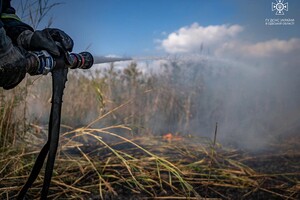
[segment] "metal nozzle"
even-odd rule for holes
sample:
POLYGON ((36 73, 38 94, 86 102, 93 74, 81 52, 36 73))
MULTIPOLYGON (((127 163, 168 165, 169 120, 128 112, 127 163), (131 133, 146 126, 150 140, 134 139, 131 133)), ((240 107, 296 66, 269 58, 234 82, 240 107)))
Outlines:
POLYGON ((83 69, 87 69, 91 68, 94 62, 94 59, 91 53, 87 52, 82 52, 78 54, 76 53, 71 53, 70 56, 72 60, 72 64, 70 68, 73 69, 78 68, 83 69))
POLYGON ((55 57, 53 58, 50 54, 45 51, 31 51, 27 59, 26 69, 28 73, 32 75, 43 74, 41 73, 46 74, 53 68, 66 68, 77 69, 75 68, 83 69, 87 69, 91 68, 94 62, 94 59, 91 53, 87 52, 75 53, 69 53, 67 52, 59 57, 55 57), (43 70, 43 71, 39 71, 39 70, 43 70))

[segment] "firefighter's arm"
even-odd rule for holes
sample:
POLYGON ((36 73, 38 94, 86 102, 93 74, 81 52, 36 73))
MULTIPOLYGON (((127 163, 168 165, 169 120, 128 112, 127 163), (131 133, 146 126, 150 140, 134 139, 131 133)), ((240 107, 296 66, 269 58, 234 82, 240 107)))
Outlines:
POLYGON ((54 65, 52 57, 46 51, 36 52, 29 52, 21 47, 17 47, 13 45, 11 39, 7 36, 4 28, 2 27, 0 30, 0 87, 3 87, 5 89, 11 89, 18 85, 22 81, 25 76, 26 72, 32 75, 37 75, 42 74, 46 75, 50 71, 51 71, 54 65), (29 59, 30 57, 38 60, 33 63, 29 59))
POLYGON ((6 31, 7 36, 9 36, 15 46, 17 45, 17 40, 21 33, 27 30, 29 31, 33 31, 33 28, 27 24, 21 21, 19 17, 16 14, 16 12, 14 8, 10 6, 10 1, 5 1, 5 3, 1 6, 3 6, 1 15, 1 19, 3 26, 6 31))
POLYGON ((66 51, 72 51, 73 47, 73 41, 70 36, 61 30, 57 29, 49 28, 42 30, 33 30, 33 28, 20 20, 16 13, 15 9, 10 6, 9 0, 7 4, 2 6, 4 6, 2 10, 3 12, 1 15, 1 20, 3 23, 7 34, 11 39, 14 45, 23 47, 24 49, 34 51, 46 50, 53 55, 58 56, 61 54, 56 44, 57 41, 66 51))
POLYGON ((13 46, 11 41, 9 37, 6 36, 6 33, 3 27, 1 28, 0 29, 0 87, 2 87, 5 89, 10 89, 14 87, 20 83, 25 76, 26 72, 26 61, 25 57, 22 53, 17 47, 13 46))

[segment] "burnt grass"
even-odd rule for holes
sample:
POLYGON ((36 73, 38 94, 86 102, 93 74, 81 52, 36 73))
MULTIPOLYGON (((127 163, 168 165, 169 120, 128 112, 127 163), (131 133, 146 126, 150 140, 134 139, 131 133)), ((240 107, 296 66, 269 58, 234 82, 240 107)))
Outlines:
MULTIPOLYGON (((117 200, 166 199, 234 199, 257 200, 289 199, 296 200, 300 199, 300 144, 296 136, 277 143, 270 144, 270 147, 260 151, 251 151, 228 147, 217 144, 213 145, 210 139, 183 137, 172 140, 166 140, 162 137, 134 137, 131 141, 157 156, 170 162, 180 170, 181 177, 193 188, 192 192, 184 191, 183 183, 166 168, 161 165, 159 171, 157 166, 160 161, 155 160, 142 149, 127 141, 107 141, 110 147, 95 142, 89 141, 78 146, 72 144, 67 148, 61 148, 56 161, 55 170, 49 193, 49 199, 81 199, 96 200, 100 199, 117 200), (111 149, 115 151, 120 153, 128 160, 128 164, 131 168, 132 176, 124 165, 111 149), (91 166, 91 162, 97 168, 105 180, 102 184, 102 199, 99 194, 99 180, 96 170, 91 166), (132 175, 137 179, 144 189, 133 182, 132 175), (87 158, 91 161, 83 163, 87 158)), ((29 173, 30 166, 19 172, 18 176, 10 177, 1 176, 0 187, 0 199, 14 199, 29 173)), ((39 199, 43 178, 43 172, 28 193, 27 199, 39 199)), ((37 155, 38 150, 33 154, 28 154, 31 160, 37 155)), ((23 161, 28 159, 24 157, 23 161)))
MULTIPOLYGON (((157 138, 148 143, 149 140, 141 138, 134 140, 144 148, 149 150, 157 155, 162 156, 166 158, 177 166, 186 167, 190 170, 184 174, 184 177, 193 187, 195 191, 199 194, 198 199, 242 199, 248 200, 269 199, 300 199, 300 146, 294 144, 299 142, 294 140, 291 144, 270 145, 269 148, 259 151, 249 151, 222 147, 220 144, 213 147, 208 141, 204 146, 208 149, 206 153, 202 150, 199 150, 197 144, 190 145, 190 139, 184 139, 181 141, 166 141, 152 142, 162 138, 157 138), (232 160, 237 162, 236 167, 228 160, 232 160), (228 174, 224 175, 222 171, 229 170, 228 174), (240 176, 240 180, 231 176, 240 176), (165 145, 163 149, 156 146, 165 145), (192 164, 201 161, 200 165, 192 164), (257 184, 248 183, 250 180, 257 184), (212 157, 211 152, 214 152, 212 157)), ((160 187, 153 187, 152 190, 158 190, 154 198, 143 192, 135 193, 121 185, 116 187, 117 196, 108 193, 103 197, 106 199, 130 199, 134 200, 145 199, 197 199, 195 196, 185 197, 166 185, 162 192, 160 187)), ((127 143, 119 143, 111 146, 117 150, 129 152, 138 157, 144 157, 144 152, 127 143)), ((84 146, 84 151, 91 154, 99 158, 105 159, 111 155, 107 149, 102 149, 102 151, 95 151, 93 146, 84 146)), ((99 199, 99 194, 85 196, 89 199, 99 199)), ((174 187, 180 188, 180 183, 174 183, 174 187)), ((160 176, 168 176, 167 171, 160 176)), ((124 170, 120 168, 116 170, 124 170)))

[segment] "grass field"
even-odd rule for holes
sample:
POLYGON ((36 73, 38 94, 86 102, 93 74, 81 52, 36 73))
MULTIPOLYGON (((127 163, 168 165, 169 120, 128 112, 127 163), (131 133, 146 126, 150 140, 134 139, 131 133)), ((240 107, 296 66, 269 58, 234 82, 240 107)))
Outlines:
MULTIPOLYGON (((173 64, 163 67, 166 71, 161 74, 146 75, 140 72, 136 63, 132 63, 121 71, 115 70, 113 65, 101 71, 84 74, 75 71, 70 74, 64 97, 60 144, 49 194, 49 199, 232 199, 300 199, 300 166, 298 113, 296 109, 287 115, 287 107, 278 95, 272 100, 265 96, 240 90, 236 91, 248 97, 247 101, 239 102, 232 107, 226 107, 231 84, 222 81, 216 85, 213 80, 221 80, 229 74, 228 70, 215 71, 204 64, 194 66, 202 68, 193 81, 183 84, 190 75, 187 71, 183 74, 179 65, 173 64), (234 116, 240 119, 235 125, 234 134, 224 136, 224 124, 233 119, 227 116, 234 116), (211 133, 216 121, 220 122, 220 128, 215 138, 211 133), (248 129, 256 126, 254 136, 248 129), (226 141, 224 137, 230 138, 233 143, 226 141), (260 141, 265 141, 262 149, 260 141), (238 113, 238 116, 227 114, 238 113), (230 112, 224 108, 232 108, 230 112), (242 147, 249 142, 247 148, 242 147)), ((24 81, 22 85, 11 91, 1 91, 0 173, 0 199, 14 199, 20 189, 27 179, 38 153, 47 139, 47 125, 51 93, 51 82, 49 77, 34 77, 24 81)), ((28 194, 28 199, 38 199, 43 181, 43 173, 41 173, 28 194)), ((193 64, 189 69, 194 72, 193 64)))
MULTIPOLYGON (((87 128, 81 128, 66 132, 61 137, 61 144, 56 163, 49 196, 50 199, 200 199, 204 198, 213 199, 299 199, 300 191, 299 178, 300 155, 297 151, 292 152, 289 146, 277 146, 277 151, 251 154, 234 149, 222 147, 219 143, 214 145, 210 140, 204 138, 184 137, 178 136, 171 138, 149 136, 145 137, 132 137, 128 139, 110 131, 118 129, 128 129, 122 126, 99 129, 87 128)), ((24 183, 29 173, 44 138, 41 133, 33 133, 28 140, 27 147, 21 152, 15 149, 1 154, 0 164, 1 168, 0 195, 2 199, 13 199, 24 183), (36 145, 32 145, 32 140, 37 141, 36 145)), ((29 199, 38 199, 43 181, 43 172, 38 178, 28 194, 29 199)))

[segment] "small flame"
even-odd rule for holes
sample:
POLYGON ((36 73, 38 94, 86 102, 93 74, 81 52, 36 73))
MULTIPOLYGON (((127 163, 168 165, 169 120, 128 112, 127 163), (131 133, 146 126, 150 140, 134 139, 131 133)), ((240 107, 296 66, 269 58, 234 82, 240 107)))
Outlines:
POLYGON ((177 135, 173 135, 172 133, 168 133, 164 135, 163 135, 162 139, 165 140, 169 141, 167 142, 176 141, 180 141, 184 139, 182 137, 177 135))

